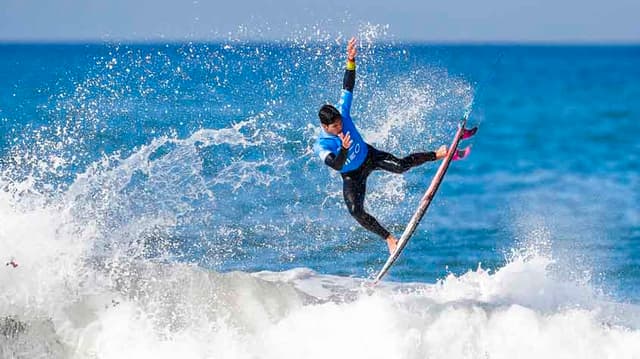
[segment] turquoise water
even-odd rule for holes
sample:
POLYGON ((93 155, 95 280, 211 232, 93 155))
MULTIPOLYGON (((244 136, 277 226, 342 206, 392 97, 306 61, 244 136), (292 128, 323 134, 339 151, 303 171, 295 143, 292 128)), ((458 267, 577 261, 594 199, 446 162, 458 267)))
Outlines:
MULTIPOLYGON (((87 349, 74 343, 85 334, 60 334, 69 320, 60 308, 37 304, 25 298, 59 298, 59 303, 80 302, 86 307, 116 298, 156 318, 167 309, 160 293, 200 277, 201 270, 214 278, 208 295, 217 298, 251 285, 250 300, 294 301, 281 291, 284 282, 324 303, 357 307, 367 319, 377 305, 357 290, 359 280, 371 277, 386 260, 386 244, 358 226, 343 206, 340 177, 314 157, 311 147, 319 127, 316 112, 324 102, 337 102, 341 87, 344 49, 332 43, 228 43, 217 44, 125 45, 0 45, 0 206, 3 222, 1 255, 22 265, 2 270, 2 283, 9 288, 0 307, 8 315, 40 328, 42 318, 53 318, 52 338, 64 343, 60 356, 87 349), (308 290, 296 280, 310 280, 313 288, 329 281, 338 291, 329 297, 308 290), (85 289, 103 299, 86 304, 85 289), (191 270, 177 280, 174 268, 191 270), (138 284, 159 282, 165 290, 138 284), (51 283, 47 290, 34 283, 51 283)), ((640 292, 640 80, 640 46, 511 46, 387 44, 366 41, 361 44, 352 114, 365 139, 375 146, 398 155, 435 148, 450 141, 458 119, 470 110, 469 124, 480 125, 469 159, 453 163, 434 201, 407 248, 386 279, 392 283, 383 304, 435 309, 454 328, 458 321, 437 305, 466 300, 488 303, 484 310, 505 305, 506 317, 520 318, 513 304, 532 310, 542 322, 556 315, 572 331, 593 326, 572 323, 566 308, 588 308, 586 313, 614 313, 595 320, 625 328, 629 341, 614 347, 613 353, 637 355, 638 303, 640 292), (438 306, 393 296, 422 293, 438 306), (487 282, 500 288, 487 292, 487 282)), ((370 177, 366 208, 399 236, 437 168, 432 162, 401 176, 377 172, 370 177)), ((240 320, 247 313, 230 309, 230 315, 210 314, 221 323, 233 322, 241 336, 212 327, 209 336, 245 343, 247 326, 264 334, 266 323, 240 320)), ((271 324, 292 321, 291 330, 302 330, 297 325, 340 313, 331 311, 304 319, 273 315, 295 311, 288 303, 274 309, 264 304, 271 324)), ((540 355, 563 356, 562 349, 542 337, 554 334, 541 329, 540 355)), ((172 344, 185 327, 167 318, 163 325, 172 344)), ((425 339, 414 357, 439 357, 425 339)), ((142 333, 152 330, 120 312, 124 321, 142 333)), ((245 356, 219 347, 205 355, 245 356)), ((183 300, 181 307, 196 307, 196 299, 169 297, 171 302, 183 300)), ((418 314, 406 322, 427 329, 418 314)), ((297 355, 273 350, 257 357, 297 355)), ((500 352, 484 346, 484 352, 499 358, 500 352)), ((19 344, 4 342, 7 353, 19 344)), ((253 336, 249 348, 262 348, 253 336)), ((201 337, 191 332, 187 337, 198 343, 201 337)), ((96 314, 106 329, 106 314, 96 314)), ((196 321, 185 313, 182 323, 196 321)))

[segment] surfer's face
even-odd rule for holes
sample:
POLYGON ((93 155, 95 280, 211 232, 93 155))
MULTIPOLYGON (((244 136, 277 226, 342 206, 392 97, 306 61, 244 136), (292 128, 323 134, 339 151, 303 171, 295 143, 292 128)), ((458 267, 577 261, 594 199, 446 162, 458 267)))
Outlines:
POLYGON ((328 133, 329 133, 336 136, 341 133, 342 133, 342 119, 340 118, 328 125, 322 124, 323 129, 328 133))

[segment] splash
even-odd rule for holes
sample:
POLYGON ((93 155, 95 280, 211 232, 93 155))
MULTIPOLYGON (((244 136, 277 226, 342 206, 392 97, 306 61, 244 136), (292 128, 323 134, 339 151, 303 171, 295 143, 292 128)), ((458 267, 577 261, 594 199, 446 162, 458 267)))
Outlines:
MULTIPOLYGON (((345 327, 375 338, 377 325, 390 321, 400 313, 391 307, 393 292, 367 298, 360 293, 359 282, 345 277, 339 281, 300 268, 283 274, 273 282, 249 273, 267 267, 293 267, 317 253, 330 254, 339 259, 361 249, 368 239, 344 245, 344 234, 352 224, 338 203, 323 205, 340 195, 318 172, 322 165, 308 151, 316 131, 315 112, 319 102, 336 99, 343 62, 339 37, 327 44, 315 42, 324 34, 283 47, 236 42, 214 45, 151 46, 147 47, 110 46, 104 49, 82 80, 52 96, 41 110, 43 126, 26 126, 22 138, 13 144, 9 164, 2 167, 0 199, 0 253, 17 267, 5 266, 0 274, 3 290, 0 299, 1 356, 116 357, 137 355, 159 357, 297 357, 302 346, 282 351, 283 334, 293 329, 315 335, 332 327, 331 321, 350 314, 356 326, 345 327), (330 283, 329 298, 300 290, 285 279, 307 275, 308 286, 330 283), (365 328, 363 318, 375 318, 365 328), (336 243, 344 246, 345 251, 335 251, 336 243), (306 327, 315 321, 320 327, 306 327), (242 271, 219 274, 232 269, 242 271)), ((393 133, 405 136, 417 127, 403 126, 398 114, 423 127, 424 112, 438 111, 439 91, 451 85, 447 78, 429 87, 430 77, 404 83, 388 92, 376 92, 379 76, 399 54, 389 45, 376 43, 387 29, 368 25, 360 30, 363 45, 359 65, 382 69, 362 72, 359 114, 364 120, 381 108, 391 124, 371 122, 362 127, 366 133, 383 133, 380 141, 397 150, 402 148, 393 133), (373 102, 375 96, 388 96, 390 103, 373 102)), ((407 191, 402 180, 386 184, 372 199, 373 204, 402 200, 407 191)), ((350 348, 336 336, 337 347, 362 353, 362 347, 350 348)), ((415 145, 425 145, 431 140, 422 138, 415 145)))
POLYGON ((0 328, 10 335, 0 337, 0 347, 4 354, 19 353, 34 356, 54 352, 60 357, 93 356, 113 358, 135 354, 141 357, 168 358, 178 354, 185 358, 226 357, 296 358, 305 353, 314 357, 338 356, 344 352, 354 356, 416 358, 426 355, 437 358, 494 357, 536 357, 561 354, 568 358, 613 356, 632 357, 640 353, 640 311, 637 307, 607 302, 596 296, 584 284, 559 281, 553 278, 549 258, 535 256, 513 260, 493 274, 481 268, 459 276, 451 275, 436 284, 414 283, 384 283, 372 293, 361 279, 323 275, 303 267, 283 272, 234 273, 220 274, 185 264, 133 263, 111 269, 111 280, 106 280, 99 272, 84 272, 87 279, 68 290, 53 285, 40 294, 48 296, 64 294, 60 301, 41 303, 43 312, 33 311, 35 302, 30 302, 31 310, 17 313, 0 321, 0 328), (322 343, 310 355, 307 349, 314 344, 322 343))

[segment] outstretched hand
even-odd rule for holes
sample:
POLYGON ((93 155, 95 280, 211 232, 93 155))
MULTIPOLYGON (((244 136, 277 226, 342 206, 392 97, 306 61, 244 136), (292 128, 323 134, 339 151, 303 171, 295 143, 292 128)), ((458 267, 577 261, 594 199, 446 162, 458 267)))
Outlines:
POLYGON ((356 48, 357 42, 357 38, 353 37, 348 41, 347 48, 347 57, 348 61, 354 61, 357 54, 357 46, 356 48))
POLYGON ((342 142, 342 147, 346 149, 348 149, 351 145, 352 141, 351 140, 350 134, 348 131, 346 134, 340 133, 338 135, 342 142))

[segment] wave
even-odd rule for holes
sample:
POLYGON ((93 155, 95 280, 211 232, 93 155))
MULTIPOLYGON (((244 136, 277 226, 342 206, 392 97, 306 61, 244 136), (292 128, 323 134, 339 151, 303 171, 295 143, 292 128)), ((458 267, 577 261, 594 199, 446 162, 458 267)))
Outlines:
POLYGON ((373 289, 369 279, 321 274, 305 267, 279 272, 270 271, 222 273, 159 256, 147 258, 126 252, 96 251, 91 240, 97 238, 95 229, 75 226, 71 212, 49 207, 27 210, 10 206, 3 191, 0 203, 0 216, 4 221, 0 234, 0 253, 17 266, 5 265, 0 270, 0 356, 10 358, 52 357, 57 358, 217 358, 297 358, 301 357, 402 358, 528 358, 550 357, 577 358, 615 358, 640 356, 640 306, 609 300, 584 282, 559 278, 553 269, 554 261, 543 254, 524 251, 494 272, 481 267, 458 276, 451 274, 436 283, 403 283, 385 282, 373 289))
POLYGON ((96 251, 90 240, 96 235, 89 227, 83 232, 70 223, 69 213, 52 208, 32 210, 17 209, 0 199, 0 216, 5 224, 0 231, 0 253, 18 266, 6 265, 0 269, 0 356, 10 358, 52 357, 57 358, 281 358, 317 357, 358 358, 528 358, 551 357, 574 358, 615 358, 640 356, 640 306, 612 301, 583 282, 559 278, 553 269, 554 261, 543 254, 524 251, 494 272, 479 267, 461 275, 451 274, 436 283, 403 283, 385 282, 373 289, 369 279, 321 274, 305 267, 284 271, 234 272, 220 273, 194 264, 180 263, 161 257, 147 258, 112 252, 96 251))
MULTIPOLYGON (((3 357, 78 357, 121 358, 125 357, 242 358, 354 357, 359 358, 503 358, 512 357, 615 358, 640 356, 640 307, 598 299, 589 288, 573 283, 554 280, 547 269, 550 263, 545 257, 516 259, 492 274, 481 268, 459 276, 451 275, 437 283, 385 283, 373 289, 367 279, 323 275, 303 267, 283 272, 240 272, 218 273, 187 264, 135 262, 105 265, 101 260, 85 261, 81 271, 54 286, 46 286, 25 294, 23 303, 14 295, 13 305, 3 298, 0 345, 3 357)), ((4 292, 18 291, 24 280, 7 281, 38 269, 26 264, 17 268, 2 270, 4 292)))

